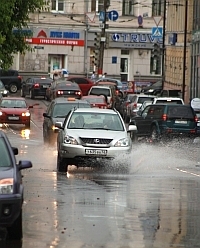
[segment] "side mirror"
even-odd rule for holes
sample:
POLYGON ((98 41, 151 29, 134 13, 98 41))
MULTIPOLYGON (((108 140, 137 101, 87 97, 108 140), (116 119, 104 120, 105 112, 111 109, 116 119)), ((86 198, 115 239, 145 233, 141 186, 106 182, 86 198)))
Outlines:
POLYGON ((130 124, 128 128, 128 132, 132 132, 135 131, 136 133, 137 129, 137 126, 133 124, 130 124))
POLYGON ((12 147, 12 148, 14 155, 18 155, 18 148, 14 147, 12 147))
POLYGON ((33 108, 32 104, 31 106, 28 106, 28 109, 33 108))
POLYGON ((47 114, 48 113, 43 113, 43 117, 50 118, 47 114))
POLYGON ((26 168, 31 168, 32 167, 32 163, 29 161, 19 161, 18 168, 19 170, 28 169, 26 168))
POLYGON ((57 122, 55 123, 55 127, 57 127, 59 129, 63 129, 62 126, 63 123, 61 122, 57 122))

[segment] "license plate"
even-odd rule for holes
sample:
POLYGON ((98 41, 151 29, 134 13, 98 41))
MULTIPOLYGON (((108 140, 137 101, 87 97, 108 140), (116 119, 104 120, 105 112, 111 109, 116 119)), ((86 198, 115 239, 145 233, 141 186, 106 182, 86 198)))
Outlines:
POLYGON ((175 120, 175 123, 178 124, 187 124, 187 121, 177 120, 175 120))
POLYGON ((19 120, 19 117, 13 116, 15 117, 11 116, 7 118, 10 120, 19 120))
POLYGON ((197 126, 200 126, 200 123, 197 123, 197 126))
POLYGON ((99 155, 103 156, 107 155, 107 150, 99 150, 91 149, 93 150, 86 149, 85 152, 86 155, 99 155))
POLYGON ((43 85, 43 88, 49 88, 49 85, 43 85))

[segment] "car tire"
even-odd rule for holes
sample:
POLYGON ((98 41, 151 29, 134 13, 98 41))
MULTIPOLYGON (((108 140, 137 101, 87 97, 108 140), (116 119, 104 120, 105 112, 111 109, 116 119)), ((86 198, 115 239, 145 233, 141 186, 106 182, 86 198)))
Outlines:
POLYGON ((132 142, 136 143, 138 141, 138 137, 136 132, 131 132, 130 135, 132 142))
POLYGON ((153 124, 151 131, 151 136, 150 137, 153 142, 157 142, 159 139, 160 138, 159 135, 157 127, 154 125, 153 124))
POLYGON ((9 85, 9 89, 10 93, 17 93, 18 90, 17 85, 16 83, 12 83, 9 85))
POLYGON ((33 99, 35 98, 34 94, 32 90, 30 90, 30 98, 33 99))
POLYGON ((21 240, 23 236, 23 232, 22 219, 22 210, 21 210, 19 215, 12 225, 12 226, 7 228, 8 239, 13 240, 21 240))
POLYGON ((58 151, 57 160, 57 171, 60 172, 67 172, 68 164, 67 164, 65 159, 60 156, 59 152, 58 151))
POLYGON ((25 95, 23 89, 21 89, 20 93, 21 97, 25 97, 25 95))

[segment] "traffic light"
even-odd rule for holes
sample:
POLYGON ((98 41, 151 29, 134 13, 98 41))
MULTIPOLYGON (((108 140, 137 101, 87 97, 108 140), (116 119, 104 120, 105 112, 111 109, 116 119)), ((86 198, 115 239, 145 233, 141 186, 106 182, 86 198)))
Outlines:
POLYGON ((161 51, 160 44, 156 43, 155 42, 153 48, 152 53, 152 57, 156 59, 160 57, 161 55, 161 51))
POLYGON ((94 53, 93 58, 93 63, 97 68, 99 64, 99 54, 100 50, 94 50, 93 53, 94 53))
POLYGON ((105 49, 108 49, 109 47, 109 34, 107 32, 106 34, 105 47, 105 49))
POLYGON ((101 35, 101 33, 99 33, 95 32, 94 45, 95 49, 98 49, 96 50, 100 49, 101 35))

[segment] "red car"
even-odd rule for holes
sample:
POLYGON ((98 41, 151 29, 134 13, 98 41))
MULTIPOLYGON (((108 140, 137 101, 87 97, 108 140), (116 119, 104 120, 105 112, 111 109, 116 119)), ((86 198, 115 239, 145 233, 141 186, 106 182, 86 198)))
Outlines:
POLYGON ((82 100, 84 100, 88 101, 91 105, 91 107, 95 107, 107 109, 108 107, 107 102, 106 104, 106 100, 104 96, 88 95, 89 96, 84 96, 83 95, 82 100))
POLYGON ((69 81, 74 82, 78 84, 82 92, 83 96, 89 95, 88 94, 88 93, 91 87, 94 86, 93 80, 92 82, 90 79, 82 77, 70 76, 71 77, 67 77, 66 80, 69 81))
POLYGON ((33 106, 28 106, 25 99, 21 97, 4 97, 6 98, 1 98, 0 103, 0 122, 1 124, 5 123, 10 124, 23 124, 28 128, 30 128, 30 124, 31 114, 29 110, 31 108, 33 108, 33 106))

